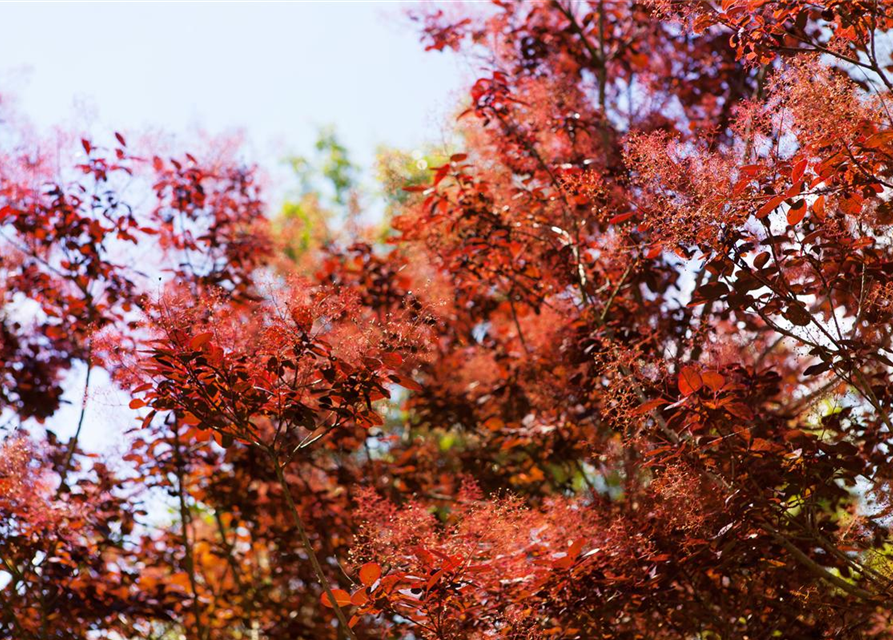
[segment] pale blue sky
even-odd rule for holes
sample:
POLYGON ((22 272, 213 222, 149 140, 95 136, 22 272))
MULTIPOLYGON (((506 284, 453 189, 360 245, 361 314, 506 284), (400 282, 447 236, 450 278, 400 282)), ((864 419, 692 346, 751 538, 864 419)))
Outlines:
MULTIPOLYGON (((243 127, 249 142, 248 154, 270 168, 287 152, 308 152, 319 125, 334 124, 357 161, 368 166, 380 142, 411 149, 427 141, 438 142, 462 92, 463 76, 455 57, 424 52, 416 30, 405 17, 405 3, 368 3, 262 4, 185 4, 30 3, 0 4, 0 93, 15 96, 20 113, 42 130, 58 125, 103 136, 117 130, 131 135, 152 129, 176 133, 187 139, 196 126, 212 134, 243 127)), ((97 372, 82 440, 87 449, 110 453, 123 447, 122 430, 133 425, 133 413, 123 409, 128 399, 97 372)), ((65 437, 74 432, 84 372, 81 368, 66 383, 71 404, 54 417, 52 427, 65 437)))
POLYGON ((150 126, 181 133, 197 125, 214 133, 244 126, 255 153, 268 159, 285 151, 299 151, 309 146, 317 126, 333 122, 361 161, 369 161, 378 142, 410 147, 438 134, 460 95, 461 74, 455 57, 423 52, 415 26, 404 15, 409 4, 383 2, 276 4, 140 3, 47 3, 0 4, 0 91, 17 94, 22 111, 41 127, 63 123, 101 131, 111 129, 132 130, 150 126))

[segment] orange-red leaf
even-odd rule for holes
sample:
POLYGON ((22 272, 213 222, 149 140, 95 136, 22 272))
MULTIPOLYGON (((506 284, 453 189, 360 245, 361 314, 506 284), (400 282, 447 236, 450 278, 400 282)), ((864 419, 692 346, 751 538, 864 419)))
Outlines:
POLYGON ((190 348, 194 350, 198 350, 202 348, 214 335, 210 332, 206 332, 197 335, 192 338, 190 342, 190 348))
POLYGON ((824 219, 825 215, 825 196, 819 196, 814 202, 812 207, 815 214, 819 219, 824 219))
POLYGON ((504 421, 498 417, 494 416, 487 419, 483 424, 484 427, 491 431, 498 431, 502 430, 505 426, 504 421))
MULTIPOLYGON (((339 606, 346 606, 351 604, 351 595, 346 591, 339 589, 331 589, 332 594, 335 599, 335 603, 339 606)), ((334 606, 329 598, 328 593, 322 593, 321 600, 322 604, 327 607, 334 608, 334 606)))
POLYGON ((871 149, 882 147, 893 141, 893 131, 882 131, 871 136, 863 144, 864 148, 871 149))
POLYGON ((807 159, 803 159, 793 166, 791 176, 793 182, 798 182, 802 177, 806 168, 807 164, 807 159))
POLYGON ((195 426, 201 424, 201 420, 196 416, 190 412, 186 412, 183 419, 183 422, 188 425, 195 426))
POLYGON ((741 402, 731 402, 724 406, 725 410, 731 414, 743 420, 753 420, 753 414, 747 405, 741 402))
POLYGON ((762 218, 766 216, 783 203, 785 199, 785 195, 780 195, 772 198, 756 211, 756 218, 762 218))
POLYGON ((700 375, 703 383, 714 392, 718 391, 725 383, 725 378, 717 372, 713 371, 706 371, 700 375))
POLYGON ((359 572, 359 576, 362 583, 367 586, 371 586, 380 578, 382 571, 379 564, 371 562, 363 565, 359 572))
POLYGON ((695 367, 689 365, 682 368, 678 377, 678 387, 681 393, 685 396, 691 395, 699 390, 703 385, 703 381, 701 375, 695 367))
POLYGON ((395 376, 397 384, 409 390, 420 392, 423 390, 421 385, 411 378, 406 376, 395 376))
POLYGON ((158 411, 153 410, 143 419, 142 424, 142 428, 147 428, 154 418, 158 411))
POLYGON ((787 223, 792 226, 798 224, 805 216, 807 209, 805 201, 801 199, 796 202, 788 209, 787 216, 787 223))
POLYGON ((388 352, 381 355, 381 361, 390 367, 394 368, 398 367, 403 363, 403 359, 398 353, 392 352, 388 352))
POLYGON ((430 590, 434 585, 436 585, 443 576, 446 570, 442 568, 433 574, 426 584, 426 589, 430 590))
POLYGON ((635 212, 625 212, 627 213, 622 213, 615 216, 611 218, 608 222, 610 224, 618 224, 631 218, 635 215, 635 212))
POLYGON ((652 399, 654 400, 647 401, 631 411, 631 415, 636 416, 648 413, 664 405, 669 403, 665 400, 661 399, 652 399))

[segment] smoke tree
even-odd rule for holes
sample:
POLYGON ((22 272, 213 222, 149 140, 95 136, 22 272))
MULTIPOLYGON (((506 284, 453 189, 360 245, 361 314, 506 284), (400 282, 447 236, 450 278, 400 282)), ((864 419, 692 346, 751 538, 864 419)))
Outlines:
POLYGON ((294 159, 303 189, 278 215, 268 216, 255 171, 226 151, 162 158, 131 150, 120 134, 108 147, 84 139, 80 160, 57 167, 20 144, 3 153, 0 173, 1 412, 7 423, 0 461, 0 634, 16 638, 640 638, 890 638, 893 567, 890 544, 893 275, 893 121, 890 114, 893 5, 881 1, 793 0, 496 2, 492 6, 422 5, 410 11, 426 50, 467 57, 478 72, 455 119, 453 147, 414 156, 390 149, 379 160, 385 219, 365 225, 355 168, 331 131, 320 138, 315 159, 294 159), (131 397, 120 419, 131 425, 130 449, 121 460, 102 460, 79 446, 92 371, 102 369, 131 397), (58 416, 74 371, 86 371, 79 421, 65 442, 40 425, 58 416), (130 201, 134 183, 151 197, 130 201))

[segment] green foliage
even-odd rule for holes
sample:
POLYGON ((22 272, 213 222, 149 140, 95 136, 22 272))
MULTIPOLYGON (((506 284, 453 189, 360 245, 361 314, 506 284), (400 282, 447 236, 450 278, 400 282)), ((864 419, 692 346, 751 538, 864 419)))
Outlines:
POLYGON ((295 155, 286 158, 285 162, 292 170, 298 186, 287 197, 273 223, 274 232, 283 241, 285 257, 294 262, 312 250, 331 241, 333 237, 331 229, 351 214, 352 201, 356 199, 360 169, 350 158, 347 149, 341 141, 333 127, 324 127, 319 130, 311 156, 295 155))
POLYGON ((389 214, 407 202, 411 195, 403 188, 429 184, 434 169, 449 162, 449 157, 453 152, 448 147, 427 145, 420 149, 409 151, 383 145, 379 147, 375 164, 374 175, 382 198, 386 204, 386 210, 389 214))
POLYGON ((314 152, 310 157, 298 155, 289 157, 285 160, 291 167, 299 183, 301 195, 316 194, 323 201, 331 205, 344 206, 348 203, 350 191, 356 189, 360 168, 350 160, 347 149, 338 136, 333 126, 320 128, 314 146, 314 152))

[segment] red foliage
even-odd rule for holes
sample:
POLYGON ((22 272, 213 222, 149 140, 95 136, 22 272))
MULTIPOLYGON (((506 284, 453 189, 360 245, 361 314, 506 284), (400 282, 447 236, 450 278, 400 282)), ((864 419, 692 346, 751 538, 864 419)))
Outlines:
POLYGON ((893 276, 890 194, 893 184, 890 62, 879 56, 893 26, 889 2, 799 1, 513 3, 497 1, 486 11, 424 7, 417 12, 426 48, 474 56, 482 71, 456 124, 464 147, 390 200, 394 215, 384 243, 325 235, 323 244, 284 249, 273 241, 254 172, 229 161, 140 159, 120 138, 110 150, 82 141, 86 159, 49 185, 47 163, 8 153, 0 173, 1 410, 18 432, 0 444, 0 635, 27 638, 131 637, 252 638, 892 638, 890 557, 893 276), (77 434, 63 445, 50 430, 41 446, 35 423, 58 415, 68 371, 100 368, 130 392, 131 449, 112 467, 81 451, 77 434), (141 184, 149 205, 128 204, 122 194, 131 181, 141 184), (171 506, 171 518, 158 518, 154 502, 171 506))

